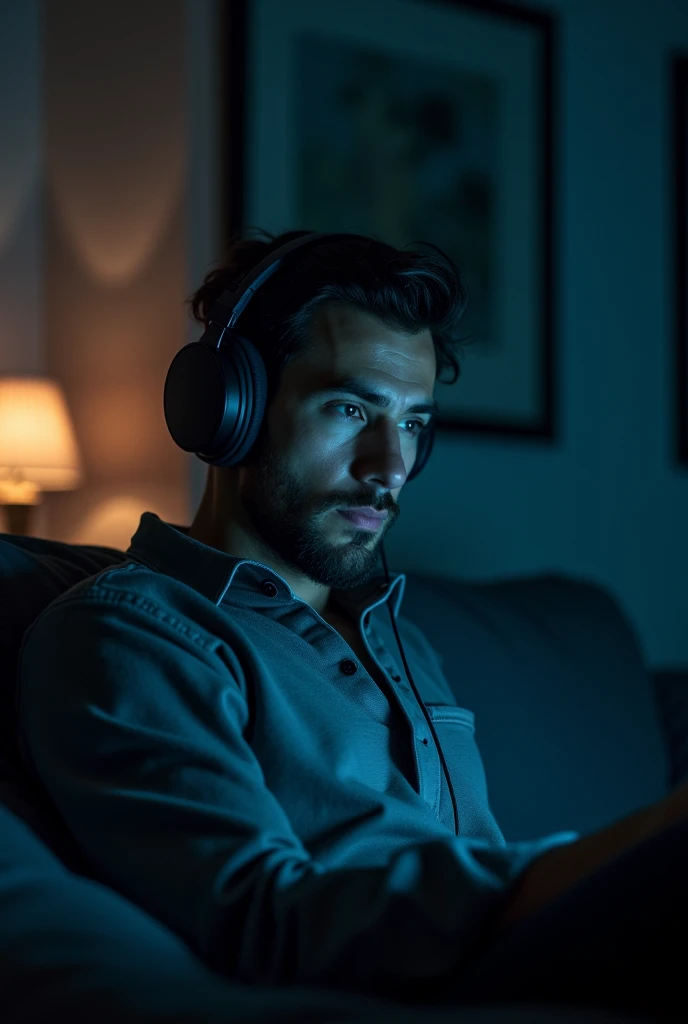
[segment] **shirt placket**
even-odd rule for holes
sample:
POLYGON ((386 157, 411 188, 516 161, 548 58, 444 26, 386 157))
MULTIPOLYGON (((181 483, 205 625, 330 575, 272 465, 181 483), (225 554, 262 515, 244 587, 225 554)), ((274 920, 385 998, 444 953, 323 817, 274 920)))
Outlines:
POLYGON ((407 680, 405 672, 386 647, 377 633, 370 626, 364 627, 364 640, 371 655, 390 682, 391 697, 396 700, 411 728, 412 743, 417 775, 417 785, 419 794, 439 817, 441 790, 441 765, 439 753, 426 718, 411 686, 407 680))

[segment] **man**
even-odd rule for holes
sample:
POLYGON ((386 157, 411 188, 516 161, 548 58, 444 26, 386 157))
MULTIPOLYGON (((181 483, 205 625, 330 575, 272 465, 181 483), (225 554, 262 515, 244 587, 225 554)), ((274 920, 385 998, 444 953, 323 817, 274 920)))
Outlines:
MULTIPOLYGON (((21 662, 19 704, 25 752, 97 876, 173 928, 210 967, 241 982, 330 986, 414 1002, 493 997, 538 999, 546 989, 548 962, 528 975, 528 945, 519 944, 519 931, 553 910, 556 916, 527 939, 557 953, 567 949, 562 932, 576 915, 561 900, 616 859, 685 819, 686 790, 591 837, 563 833, 528 842, 506 843, 489 809, 479 753, 458 720, 443 735, 465 819, 456 836, 437 748, 400 664, 386 604, 390 601, 420 695, 430 712, 456 704, 435 653, 417 628, 398 614, 404 576, 396 573, 387 588, 375 570, 380 543, 400 514, 399 498, 434 410, 433 390, 440 369, 450 366, 465 295, 458 270, 445 256, 406 252, 363 238, 317 245, 286 260, 241 316, 241 331, 262 352, 270 383, 265 419, 250 455, 240 467, 210 466, 204 497, 189 528, 177 527, 145 512, 123 565, 106 570, 54 602, 27 634, 21 662)), ((270 242, 238 242, 227 266, 210 274, 192 302, 196 317, 206 324, 211 304, 288 234, 270 242)), ((559 972, 551 998, 575 999, 575 972, 559 972)), ((590 929, 599 928, 600 906, 588 908, 590 929)), ((623 994, 612 978, 607 997, 618 1002, 623 994)), ((650 991, 630 988, 632 1003, 650 991)))

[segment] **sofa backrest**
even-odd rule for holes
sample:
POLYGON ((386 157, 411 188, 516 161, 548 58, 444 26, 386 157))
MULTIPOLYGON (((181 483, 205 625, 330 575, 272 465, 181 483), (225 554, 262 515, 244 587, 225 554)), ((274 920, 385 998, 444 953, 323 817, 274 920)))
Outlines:
POLYGON ((15 756, 13 710, 18 655, 24 632, 50 602, 80 581, 110 566, 127 560, 125 553, 114 548, 83 545, 72 545, 62 542, 20 535, 0 534, 0 759, 11 760, 15 756))
POLYGON ((569 828, 586 835, 662 797, 668 789, 669 775, 667 745, 651 673, 647 671, 635 630, 616 599, 603 587, 590 580, 552 574, 497 581, 468 583, 408 573, 402 614, 416 623, 439 654, 457 703, 474 712, 477 743, 485 766, 491 808, 507 840, 526 839, 569 828))

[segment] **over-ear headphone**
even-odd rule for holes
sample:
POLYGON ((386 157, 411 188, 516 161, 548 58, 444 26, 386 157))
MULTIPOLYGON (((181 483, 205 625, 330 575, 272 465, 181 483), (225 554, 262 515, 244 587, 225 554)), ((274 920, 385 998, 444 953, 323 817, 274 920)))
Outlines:
MULTIPOLYGON (((234 329, 239 317, 256 291, 278 268, 290 251, 326 241, 347 238, 370 241, 364 236, 344 233, 326 234, 312 232, 287 242, 271 252, 241 280, 236 290, 223 292, 209 310, 207 328, 199 340, 186 345, 176 354, 168 371, 164 391, 164 414, 171 436, 180 448, 215 466, 238 466, 245 460, 257 438, 265 413, 267 390, 266 368, 262 356, 251 341, 234 329)), ((432 422, 419 436, 416 458, 406 482, 417 476, 429 458, 434 442, 434 426, 432 422)))
MULTIPOLYGON (((252 342, 234 329, 238 319, 255 292, 278 268, 289 253, 303 247, 346 238, 369 241, 364 235, 310 232, 291 240, 272 251, 241 279, 236 290, 223 292, 209 310, 207 328, 199 340, 186 345, 175 355, 166 377, 163 402, 166 422, 172 438, 182 450, 195 453, 202 461, 214 466, 234 467, 240 465, 247 457, 258 436, 266 410, 267 376, 264 360, 252 342)), ((432 721, 412 678, 389 601, 387 607, 408 679, 433 735, 448 785, 454 813, 455 835, 460 834, 456 799, 443 752, 432 721)), ((429 458, 434 442, 434 424, 432 420, 430 426, 420 434, 415 462, 407 477, 406 483, 419 474, 429 458)), ((380 550, 388 587, 390 578, 383 546, 380 541, 380 550)))

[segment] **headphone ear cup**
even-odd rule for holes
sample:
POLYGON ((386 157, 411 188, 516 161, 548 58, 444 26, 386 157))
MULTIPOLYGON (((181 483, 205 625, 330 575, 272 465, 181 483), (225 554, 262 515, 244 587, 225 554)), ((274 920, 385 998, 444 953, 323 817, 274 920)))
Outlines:
POLYGON ((200 341, 187 345, 176 354, 166 376, 163 402, 166 422, 171 435, 177 445, 185 451, 193 452, 202 460, 212 465, 233 466, 243 461, 257 438, 264 415, 267 397, 267 375, 262 357, 250 341, 231 331, 226 331, 219 349, 213 344, 212 332, 207 332, 200 341), (203 340, 210 334, 210 341, 203 340))
POLYGON ((260 353, 248 339, 229 330, 219 352, 223 366, 226 400, 222 434, 213 451, 199 454, 200 458, 212 465, 223 466, 237 466, 243 463, 256 441, 265 416, 267 401, 268 384, 265 364, 260 353))
POLYGON ((429 459, 433 447, 435 435, 435 426, 433 420, 429 427, 420 436, 416 458, 413 467, 406 480, 407 483, 416 477, 421 471, 429 459))

